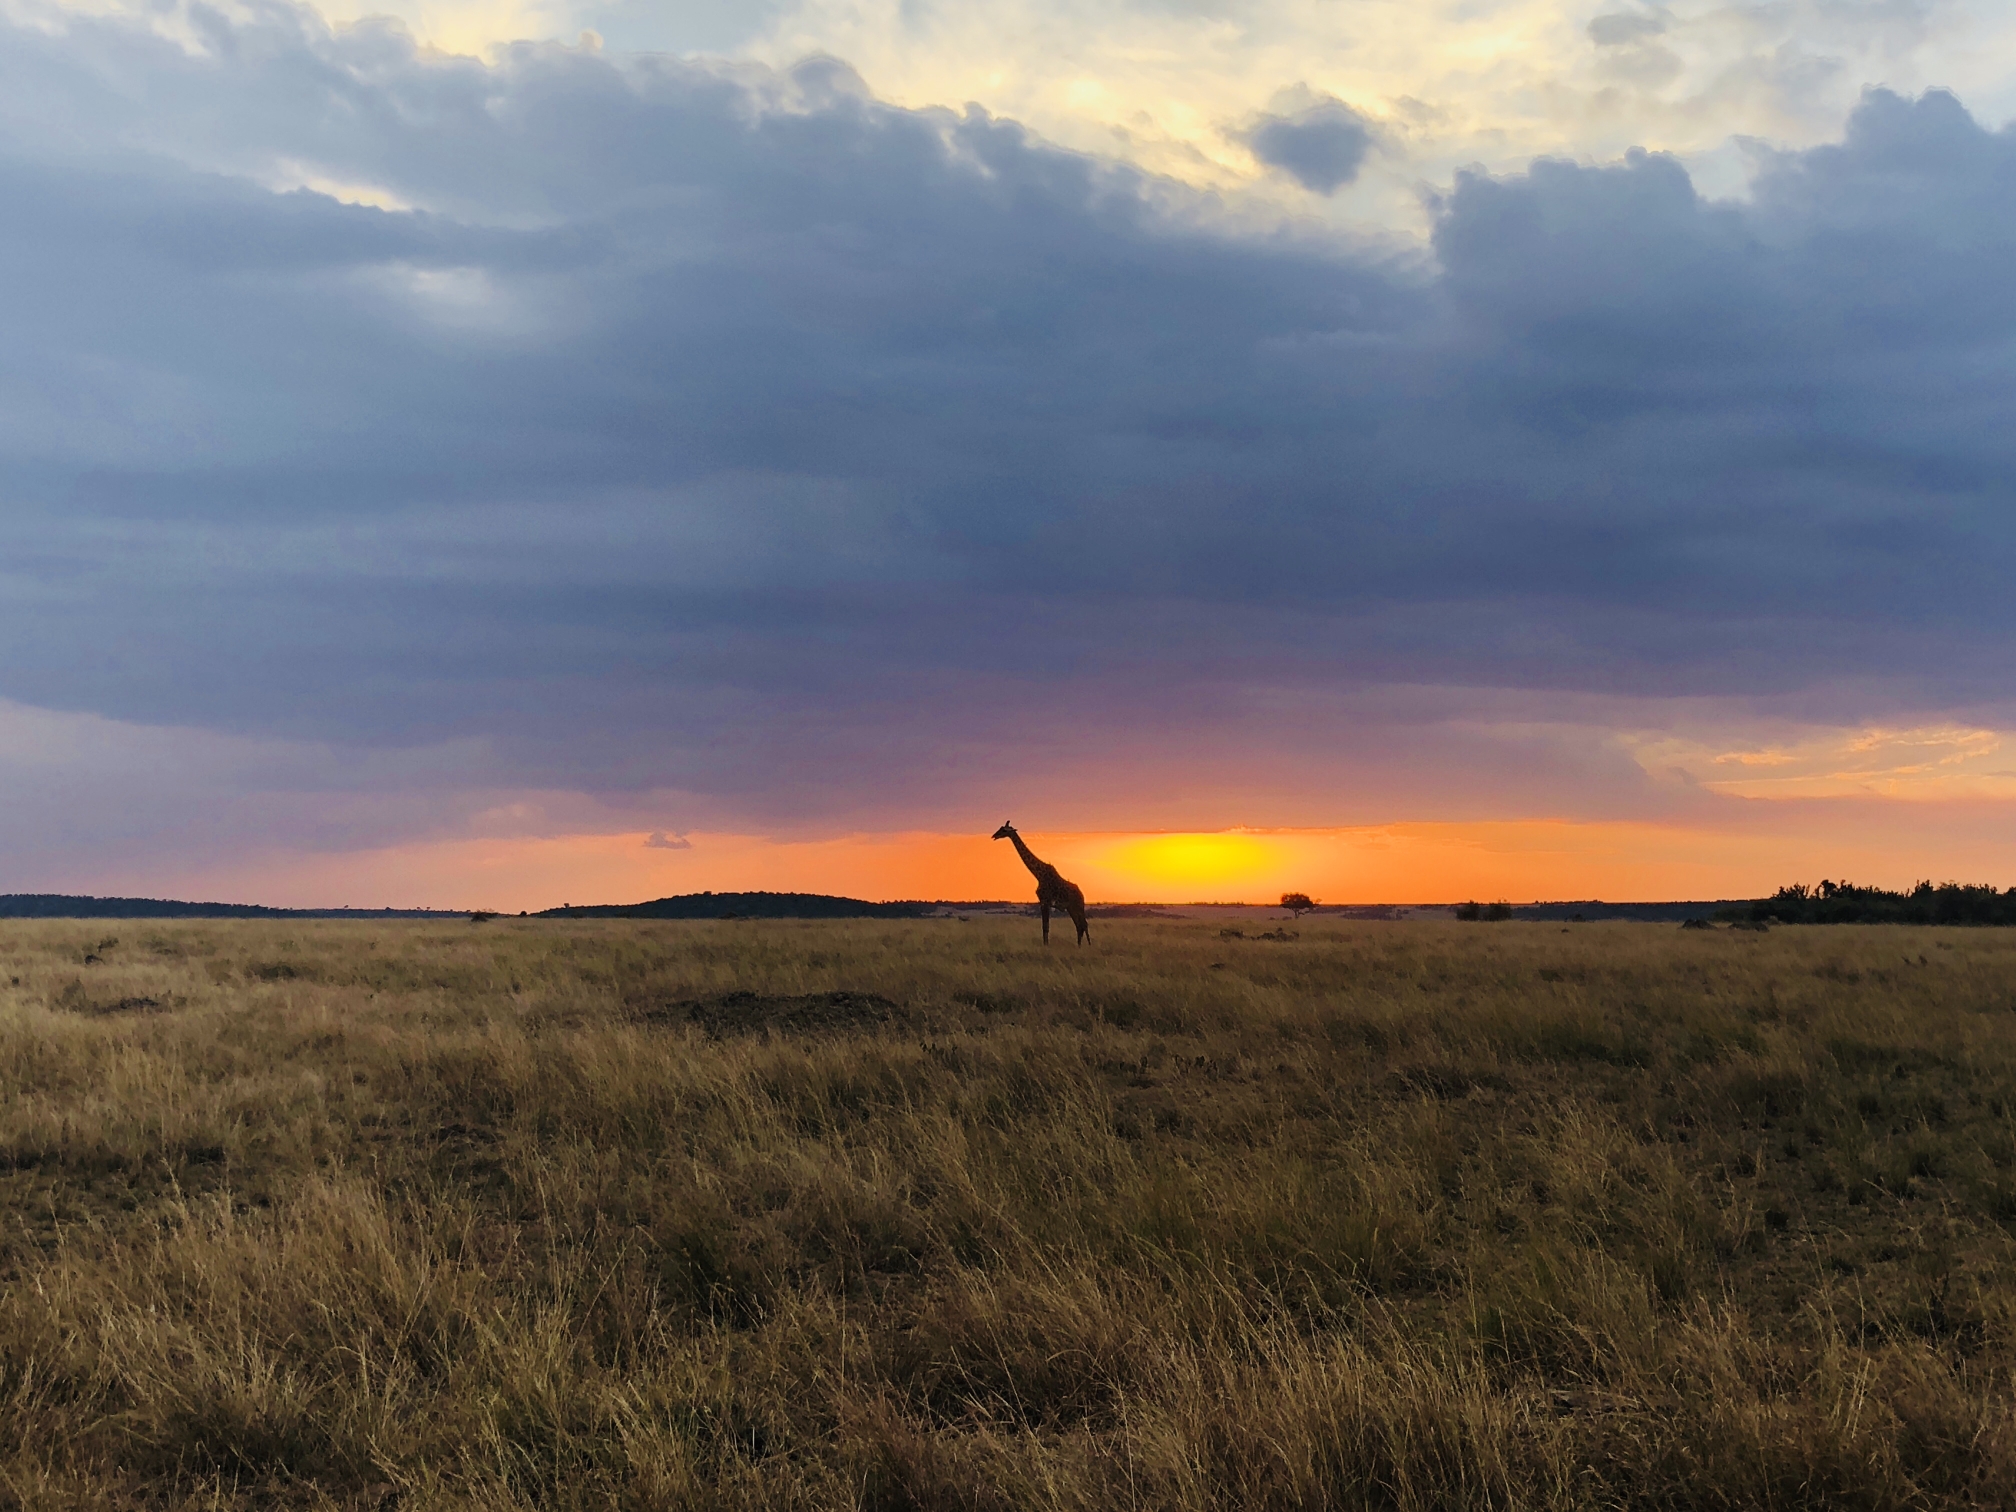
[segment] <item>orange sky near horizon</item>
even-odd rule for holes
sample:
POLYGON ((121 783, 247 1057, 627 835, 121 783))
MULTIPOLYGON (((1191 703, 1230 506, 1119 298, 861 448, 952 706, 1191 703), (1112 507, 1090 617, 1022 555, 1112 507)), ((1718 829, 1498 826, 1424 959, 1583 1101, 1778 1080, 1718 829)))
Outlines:
MULTIPOLYGON (((1899 887, 1926 876, 2009 885, 2011 804, 1820 804, 1746 803, 1743 825, 1723 827, 1547 819, 1181 834, 1024 832, 1031 846, 1099 901, 1269 903, 1291 888, 1333 903, 1448 902, 1466 899, 1706 899, 1764 895, 1784 883, 1828 876, 1899 887)), ((517 913, 570 904, 622 903, 697 891, 807 891, 875 899, 1010 900, 1033 896, 1033 882, 1008 845, 978 834, 861 834, 806 840, 695 832, 687 849, 648 845, 645 834, 630 832, 501 839, 453 839, 350 852, 273 854, 196 872, 123 879, 119 891, 297 907, 485 908, 517 913)))

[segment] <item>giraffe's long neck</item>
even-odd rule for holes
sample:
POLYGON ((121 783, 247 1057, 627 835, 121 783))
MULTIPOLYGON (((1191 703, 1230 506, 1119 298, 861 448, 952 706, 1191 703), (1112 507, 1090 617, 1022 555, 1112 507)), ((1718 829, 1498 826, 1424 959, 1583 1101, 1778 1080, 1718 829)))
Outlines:
POLYGON ((1032 853, 1018 833, 1011 831, 1009 837, 1026 867, 1038 878, 1042 878, 1049 868, 1032 853))

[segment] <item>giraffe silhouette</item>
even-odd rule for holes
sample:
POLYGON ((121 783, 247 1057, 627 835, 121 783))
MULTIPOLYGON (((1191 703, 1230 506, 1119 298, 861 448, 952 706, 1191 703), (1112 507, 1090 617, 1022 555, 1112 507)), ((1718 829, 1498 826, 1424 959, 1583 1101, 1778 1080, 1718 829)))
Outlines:
POLYGON ((1006 822, 990 837, 995 840, 1009 839, 1037 882, 1037 899, 1041 912, 1043 939, 1047 946, 1053 908, 1067 912, 1075 924, 1078 943, 1082 945, 1089 937, 1083 893, 1079 887, 1063 878, 1056 868, 1034 855, 1011 824, 1006 822))

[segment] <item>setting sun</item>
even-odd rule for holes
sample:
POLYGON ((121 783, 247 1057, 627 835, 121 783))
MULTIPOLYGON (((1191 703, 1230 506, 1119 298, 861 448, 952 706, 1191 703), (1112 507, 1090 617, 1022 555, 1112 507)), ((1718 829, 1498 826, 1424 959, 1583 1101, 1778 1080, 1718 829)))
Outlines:
POLYGON ((1165 890, 1174 886, 1243 896, 1259 879, 1281 867, 1284 847, 1264 836, 1233 832, 1229 833, 1184 833, 1131 837, 1088 855, 1088 860, 1120 881, 1138 882, 1144 890, 1165 890))

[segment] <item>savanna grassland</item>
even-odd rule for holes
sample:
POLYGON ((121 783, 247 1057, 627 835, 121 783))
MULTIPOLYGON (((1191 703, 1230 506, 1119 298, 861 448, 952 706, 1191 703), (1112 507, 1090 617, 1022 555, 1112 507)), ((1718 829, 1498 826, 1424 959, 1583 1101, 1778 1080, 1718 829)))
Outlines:
POLYGON ((932 1508, 1883 1508, 2016 1506, 2016 932, 1873 927, 1694 932, 1643 925, 1352 923, 1313 917, 1290 939, 1222 938, 1216 923, 1097 920, 1092 948, 1040 947, 1030 919, 856 923, 34 923, 0 925, 0 1504, 25 1507, 932 1508))

